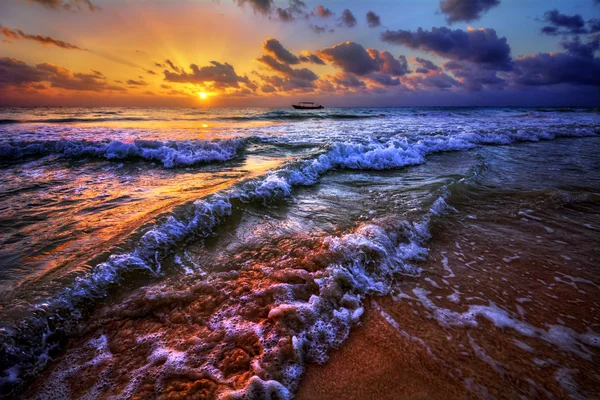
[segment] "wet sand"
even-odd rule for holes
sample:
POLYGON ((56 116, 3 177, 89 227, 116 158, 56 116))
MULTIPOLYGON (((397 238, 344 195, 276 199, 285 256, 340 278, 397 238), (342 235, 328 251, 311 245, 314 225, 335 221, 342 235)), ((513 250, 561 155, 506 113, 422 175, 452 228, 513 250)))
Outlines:
MULTIPOLYGON (((487 217, 483 211, 484 216, 471 224, 458 224, 460 217, 437 229, 432 240, 431 256, 422 266, 424 270, 422 277, 403 279, 394 295, 372 299, 361 324, 324 365, 310 365, 296 397, 301 400, 316 399, 448 399, 487 398, 506 399, 525 398, 592 399, 600 395, 600 345, 598 333, 600 325, 600 285, 598 259, 597 233, 590 224, 565 224, 560 228, 546 217, 517 211, 503 219, 487 217)), ((564 210, 560 219, 573 221, 580 216, 576 210, 564 210)))
POLYGON ((421 399, 448 399, 469 398, 460 382, 453 379, 443 367, 432 358, 424 347, 403 336, 380 315, 375 307, 370 307, 361 326, 357 327, 347 342, 337 351, 333 352, 328 362, 323 365, 314 365, 310 367, 297 395, 297 400, 322 399, 421 399))

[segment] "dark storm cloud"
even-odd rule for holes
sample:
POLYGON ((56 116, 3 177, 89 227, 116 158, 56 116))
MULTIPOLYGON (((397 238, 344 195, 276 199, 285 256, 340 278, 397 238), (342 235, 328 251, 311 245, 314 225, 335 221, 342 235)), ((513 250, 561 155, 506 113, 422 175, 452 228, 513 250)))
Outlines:
POLYGON ((461 21, 466 22, 473 21, 478 19, 492 8, 500 4, 500 0, 444 0, 440 2, 440 10, 446 15, 446 19, 450 24, 461 21))
POLYGON ((488 68, 507 70, 512 69, 510 50, 506 38, 498 38, 495 30, 489 28, 461 30, 461 29, 454 30, 444 27, 427 30, 419 29, 415 32, 405 30, 389 31, 382 32, 381 38, 384 42, 406 46, 412 49, 431 52, 441 57, 456 60, 462 60, 484 65, 488 68))
POLYGON ((368 11, 370 12, 367 12, 366 17, 367 23, 370 28, 375 28, 381 26, 381 24, 380 17, 372 11, 368 11))
POLYGON ((35 3, 40 4, 44 6, 49 9, 56 10, 68 10, 72 11, 79 10, 87 8, 89 11, 93 12, 99 9, 89 0, 29 0, 30 3, 35 3))
POLYGON ((322 18, 328 18, 332 16, 333 16, 333 12, 329 9, 321 5, 317 5, 315 9, 311 15, 316 16, 322 18))
POLYGON ((417 57, 414 61, 421 67, 418 67, 416 71, 417 73, 426 74, 430 72, 431 71, 438 71, 439 67, 429 60, 417 57))
POLYGON ((109 91, 126 91, 124 88, 108 84, 105 77, 101 72, 93 70, 91 74, 79 73, 75 73, 65 68, 49 63, 41 63, 34 66, 31 66, 20 60, 7 57, 0 57, 0 88, 12 86, 18 86, 37 85, 41 82, 49 82, 52 87, 68 90, 81 91, 92 91, 96 92, 109 91))
POLYGON ((348 9, 345 9, 342 14, 339 20, 340 24, 340 26, 345 26, 350 28, 354 27, 357 23, 357 21, 355 17, 352 12, 348 9))
POLYGON ((243 6, 248 5, 256 12, 260 13, 264 15, 269 14, 272 10, 274 2, 273 0, 234 0, 239 6, 243 6))
POLYGON ((234 67, 227 63, 220 63, 216 61, 210 61, 210 65, 200 67, 194 63, 190 65, 191 72, 189 73, 180 68, 178 72, 172 72, 168 70, 164 70, 164 81, 182 83, 198 83, 203 84, 206 82, 213 82, 216 88, 239 88, 239 82, 249 82, 248 78, 239 76, 235 71, 234 67))
POLYGON ((541 29, 542 33, 551 35, 566 34, 582 34, 587 33, 585 26, 585 22, 581 16, 577 14, 572 16, 561 14, 558 10, 554 9, 546 12, 543 20, 551 25, 546 26, 541 29))
POLYGON ((47 36, 36 34, 30 34, 26 33, 19 29, 10 29, 4 26, 0 26, 0 33, 8 38, 18 40, 22 39, 34 41, 41 44, 46 45, 52 45, 63 49, 74 50, 85 50, 73 44, 47 36))

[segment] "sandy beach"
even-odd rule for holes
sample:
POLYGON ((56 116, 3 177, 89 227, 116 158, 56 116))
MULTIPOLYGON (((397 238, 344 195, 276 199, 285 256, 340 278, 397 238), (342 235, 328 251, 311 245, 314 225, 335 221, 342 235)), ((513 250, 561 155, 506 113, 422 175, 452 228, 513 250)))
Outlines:
MULTIPOLYGON (((569 230, 557 231, 545 225, 540 218, 520 212, 501 216, 485 207, 469 209, 479 217, 461 231, 452 219, 435 233, 430 258, 423 266, 424 274, 417 280, 403 279, 395 295, 371 299, 365 317, 346 341, 325 364, 310 366, 298 393, 298 399, 450 399, 483 398, 509 399, 520 398, 593 398, 599 389, 600 349, 597 335, 585 336, 600 324, 600 282, 598 278, 598 248, 593 248, 595 232, 588 232, 588 239, 577 250, 569 230), (557 244, 551 251, 538 245, 548 239, 557 244)), ((566 208, 563 218, 576 218, 579 210, 566 208)))

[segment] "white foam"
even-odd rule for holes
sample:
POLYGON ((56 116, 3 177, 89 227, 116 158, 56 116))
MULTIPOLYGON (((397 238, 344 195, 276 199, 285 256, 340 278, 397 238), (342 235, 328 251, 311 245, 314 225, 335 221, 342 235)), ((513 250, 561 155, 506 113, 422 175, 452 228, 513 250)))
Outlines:
POLYGON ((477 317, 482 317, 493 323, 499 329, 509 328, 524 336, 540 339, 565 351, 569 351, 587 360, 591 360, 593 352, 587 347, 600 347, 600 335, 590 330, 585 333, 579 333, 570 328, 560 325, 548 325, 546 330, 534 326, 517 318, 507 311, 490 302, 488 306, 480 305, 470 305, 467 311, 462 313, 440 307, 428 298, 429 292, 421 288, 414 288, 413 293, 423 306, 430 311, 439 324, 445 327, 478 327, 477 317))

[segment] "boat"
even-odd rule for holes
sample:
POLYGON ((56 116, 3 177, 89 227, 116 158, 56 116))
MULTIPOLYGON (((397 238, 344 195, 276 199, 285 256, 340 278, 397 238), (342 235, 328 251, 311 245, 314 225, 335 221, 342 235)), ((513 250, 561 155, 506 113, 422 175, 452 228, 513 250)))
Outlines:
POLYGON ((315 109, 324 109, 324 107, 323 106, 313 102, 300 102, 296 105, 292 105, 293 108, 296 109, 312 110, 315 109))

